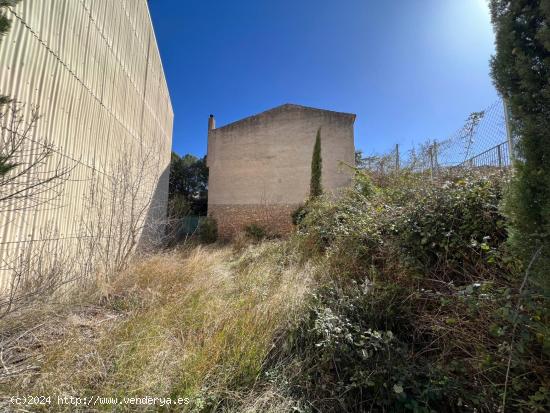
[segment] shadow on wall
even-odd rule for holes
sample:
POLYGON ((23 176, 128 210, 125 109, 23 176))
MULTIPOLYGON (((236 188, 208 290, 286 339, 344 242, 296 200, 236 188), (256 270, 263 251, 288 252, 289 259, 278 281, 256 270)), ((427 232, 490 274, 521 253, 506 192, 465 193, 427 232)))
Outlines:
POLYGON ((148 210, 145 215, 142 232, 138 244, 136 248, 136 252, 148 252, 156 249, 161 248, 167 244, 167 231, 168 221, 167 212, 170 168, 168 164, 160 176, 155 187, 148 210))
MULTIPOLYGON (((148 181, 155 190, 144 195, 146 202, 142 204, 141 214, 134 214, 138 208, 132 209, 119 198, 112 203, 97 201, 103 198, 95 193, 90 194, 89 205, 83 212, 81 231, 77 237, 62 238, 58 229, 52 226, 42 229, 39 239, 23 247, 15 246, 9 255, 4 258, 0 266, 0 319, 9 313, 30 305, 39 297, 52 297, 65 286, 72 285, 85 286, 99 277, 108 279, 124 268, 135 253, 151 251, 165 245, 166 205, 168 193, 168 183, 169 169, 165 168, 159 179, 148 181)), ((93 186, 97 180, 91 179, 91 191, 103 189, 103 186, 93 186)))

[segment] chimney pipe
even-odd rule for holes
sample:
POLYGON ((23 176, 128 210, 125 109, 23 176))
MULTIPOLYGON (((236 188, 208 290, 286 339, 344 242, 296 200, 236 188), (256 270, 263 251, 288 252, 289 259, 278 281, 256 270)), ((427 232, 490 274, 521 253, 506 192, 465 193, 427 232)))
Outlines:
POLYGON ((210 116, 208 122, 208 131, 214 130, 216 128, 215 123, 215 118, 213 114, 210 114, 210 116))

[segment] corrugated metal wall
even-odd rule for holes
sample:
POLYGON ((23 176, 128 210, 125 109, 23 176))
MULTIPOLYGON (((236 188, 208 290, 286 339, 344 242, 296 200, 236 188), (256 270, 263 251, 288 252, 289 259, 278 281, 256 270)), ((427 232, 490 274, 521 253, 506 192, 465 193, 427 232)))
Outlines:
MULTIPOLYGON (((0 92, 24 104, 24 113, 29 114, 32 105, 38 106, 41 117, 32 135, 53 142, 57 151, 48 162, 60 162, 71 170, 69 179, 65 182, 62 195, 55 203, 23 211, 2 212, 0 216, 0 267, 25 250, 49 237, 64 240, 63 249, 70 249, 71 240, 79 239, 85 199, 92 176, 109 175, 109 164, 126 151, 145 146, 154 150, 159 162, 147 178, 154 186, 143 185, 144 198, 154 191, 158 203, 166 205, 173 119, 173 112, 146 0, 23 0, 9 15, 13 23, 9 33, 0 44, 0 92)), ((0 289, 7 287, 9 274, 0 270, 0 289)))

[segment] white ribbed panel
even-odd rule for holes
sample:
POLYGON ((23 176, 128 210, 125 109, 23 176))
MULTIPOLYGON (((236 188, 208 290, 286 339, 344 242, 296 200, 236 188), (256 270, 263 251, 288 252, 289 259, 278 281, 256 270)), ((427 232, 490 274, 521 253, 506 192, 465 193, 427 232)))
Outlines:
MULTIPOLYGON (((143 185, 143 197, 147 198, 154 190, 157 205, 166 203, 172 134, 173 114, 168 90, 146 0, 23 0, 9 15, 13 23, 10 31, 0 44, 0 94, 5 94, 24 104, 27 114, 32 104, 38 106, 41 116, 33 136, 44 138, 53 143, 60 152, 49 160, 53 164, 61 159, 66 166, 74 167, 60 199, 49 205, 22 213, 14 211, 0 214, 0 267, 29 246, 44 242, 45 235, 66 241, 64 248, 69 251, 71 243, 79 237, 86 196, 93 171, 97 171, 96 175, 109 174, 109 165, 123 153, 134 150, 141 145, 155 150, 158 165, 147 178, 148 185, 143 185)), ((9 277, 6 271, 0 271, 0 290, 6 288, 9 277)))

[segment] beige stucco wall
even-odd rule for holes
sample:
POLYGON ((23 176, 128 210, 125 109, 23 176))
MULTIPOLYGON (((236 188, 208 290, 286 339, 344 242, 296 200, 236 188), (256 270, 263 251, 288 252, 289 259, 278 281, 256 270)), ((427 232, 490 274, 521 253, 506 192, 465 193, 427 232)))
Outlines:
MULTIPOLYGON (((315 109, 294 105, 284 105, 277 108, 209 132, 208 149, 209 183, 209 210, 211 215, 217 215, 218 221, 223 220, 243 221, 242 217, 222 217, 220 211, 234 210, 226 207, 238 205, 248 205, 257 207, 279 205, 286 210, 291 206, 300 204, 306 199, 309 193, 312 154, 317 132, 321 127, 321 140, 323 167, 322 172, 322 182, 325 192, 335 194, 350 183, 351 170, 341 165, 341 161, 354 166, 354 126, 355 115, 315 109)), ((288 222, 281 226, 287 228, 288 222)))
MULTIPOLYGON (((13 22, 11 30, 0 44, 0 93, 9 95, 23 104, 27 116, 33 105, 38 106, 41 117, 31 137, 45 139, 56 147, 56 152, 48 162, 52 165, 61 162, 72 170, 69 180, 63 184, 61 197, 51 204, 25 211, 12 210, 0 216, 0 262, 6 263, 31 248, 39 248, 53 235, 57 241, 62 240, 61 250, 68 251, 81 238, 86 199, 94 176, 106 182, 111 175, 110 166, 120 157, 132 152, 134 157, 141 151, 152 151, 146 176, 140 184, 142 199, 154 196, 155 216, 162 216, 166 205, 172 133, 173 113, 167 86, 146 0, 24 0, 8 14, 13 22)), ((0 268, 0 288, 6 285, 8 274, 0 268)), ((130 205, 119 205, 121 211, 130 210, 130 205)))

